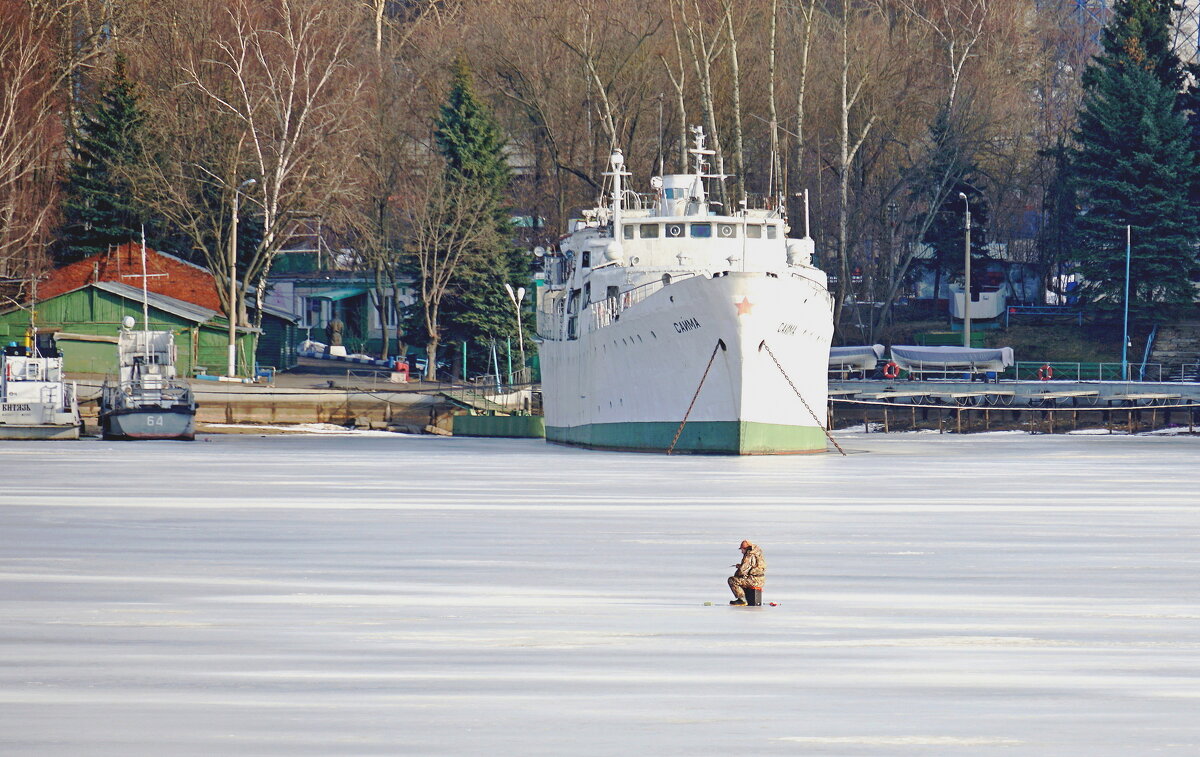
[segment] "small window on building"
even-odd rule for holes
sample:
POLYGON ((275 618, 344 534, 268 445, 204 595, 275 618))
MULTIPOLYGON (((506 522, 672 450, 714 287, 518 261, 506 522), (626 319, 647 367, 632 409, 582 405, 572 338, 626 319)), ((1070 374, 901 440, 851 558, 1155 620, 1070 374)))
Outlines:
POLYGON ((759 225, 746 224, 746 234, 747 238, 756 239, 762 237, 762 227, 759 225))
POLYGON ((710 238, 712 235, 712 224, 708 223, 694 223, 690 225, 690 236, 694 238, 710 238))
POLYGON ((736 226, 732 224, 718 224, 718 235, 722 238, 736 238, 736 226))
POLYGON ((629 240, 634 239, 634 226, 631 224, 624 224, 622 229, 623 233, 623 238, 629 240))
POLYGON ((640 237, 644 239, 658 238, 659 234, 659 224, 642 224, 640 227, 640 237))
POLYGON ((766 237, 769 239, 773 239, 777 238, 777 226, 773 225, 766 225, 766 237))

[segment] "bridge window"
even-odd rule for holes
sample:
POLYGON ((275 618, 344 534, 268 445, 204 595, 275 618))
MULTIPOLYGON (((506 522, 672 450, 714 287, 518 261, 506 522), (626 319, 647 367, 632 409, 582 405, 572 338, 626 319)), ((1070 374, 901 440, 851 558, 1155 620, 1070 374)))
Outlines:
POLYGON ((623 227, 623 238, 629 240, 634 238, 634 226, 631 224, 624 224, 623 227))
POLYGON ((762 237, 762 226, 758 225, 746 224, 746 234, 747 238, 756 239, 762 237))
POLYGON ((644 239, 658 238, 659 234, 659 224, 642 224, 640 227, 640 237, 644 239))
POLYGON ((766 225, 766 237, 769 239, 773 239, 777 238, 777 226, 773 225, 766 225))
POLYGON ((736 238, 736 226, 732 224, 718 224, 718 235, 722 238, 736 238))
POLYGON ((590 251, 585 250, 581 254, 581 268, 590 268, 590 251))
POLYGON ((690 225, 690 236, 694 238, 710 238, 712 235, 712 224, 708 223, 694 223, 690 225))
POLYGON ((671 224, 666 227, 667 235, 669 237, 675 238, 683 236, 683 228, 682 224, 671 224))

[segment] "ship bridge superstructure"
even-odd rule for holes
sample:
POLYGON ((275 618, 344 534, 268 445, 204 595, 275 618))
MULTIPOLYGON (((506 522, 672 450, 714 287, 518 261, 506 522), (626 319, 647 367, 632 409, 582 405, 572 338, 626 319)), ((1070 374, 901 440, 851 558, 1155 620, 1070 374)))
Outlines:
POLYGON ((678 280, 698 276, 713 278, 733 272, 756 272, 770 277, 798 276, 818 281, 824 288, 826 276, 812 265, 813 242, 810 238, 788 239, 789 225, 780 200, 773 207, 751 208, 745 203, 731 213, 711 198, 705 182, 724 180, 724 175, 706 173, 707 157, 713 153, 704 147, 703 131, 695 128, 696 145, 691 151, 696 166, 693 173, 651 177, 652 194, 642 195, 626 189, 624 179, 629 176, 620 150, 614 152, 609 163, 613 189, 611 203, 585 212, 582 219, 572 220, 570 233, 562 237, 546 261, 547 286, 541 295, 538 310, 538 333, 545 339, 575 339, 584 327, 600 328, 624 310, 678 280))

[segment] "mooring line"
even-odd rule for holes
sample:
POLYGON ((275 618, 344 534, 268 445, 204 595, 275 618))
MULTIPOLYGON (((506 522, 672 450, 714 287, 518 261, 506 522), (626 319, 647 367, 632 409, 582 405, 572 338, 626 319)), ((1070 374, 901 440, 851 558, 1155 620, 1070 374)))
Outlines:
POLYGON ((687 422, 705 380, 715 359, 718 350, 725 350, 726 346, 722 339, 718 339, 712 354, 687 410, 681 423, 678 428, 670 445, 666 450, 666 454, 671 455, 687 422))
POLYGON ((821 429, 822 429, 827 438, 842 455, 847 455, 844 451, 832 436, 824 424, 811 408, 786 371, 775 356, 767 343, 764 340, 760 342, 759 351, 765 349, 789 385, 821 429))

